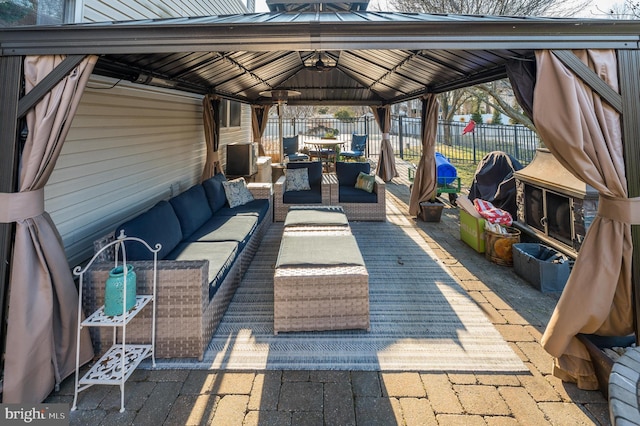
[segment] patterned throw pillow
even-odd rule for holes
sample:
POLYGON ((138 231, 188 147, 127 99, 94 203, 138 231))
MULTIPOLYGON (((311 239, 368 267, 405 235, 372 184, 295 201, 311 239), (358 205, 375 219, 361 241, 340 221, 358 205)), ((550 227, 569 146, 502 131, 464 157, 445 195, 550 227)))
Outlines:
POLYGON ((226 196, 228 204, 232 208, 243 205, 255 199, 252 194, 248 189, 244 178, 239 178, 230 181, 226 181, 222 182, 226 196))
POLYGON ((311 189, 309 184, 308 169, 306 168, 298 168, 296 169, 287 169, 286 173, 285 184, 285 191, 302 191, 311 189))
POLYGON ((375 182, 375 176, 373 175, 365 174, 364 172, 360 172, 358 176, 356 181, 355 188, 360 189, 366 191, 370 193, 373 191, 375 182))

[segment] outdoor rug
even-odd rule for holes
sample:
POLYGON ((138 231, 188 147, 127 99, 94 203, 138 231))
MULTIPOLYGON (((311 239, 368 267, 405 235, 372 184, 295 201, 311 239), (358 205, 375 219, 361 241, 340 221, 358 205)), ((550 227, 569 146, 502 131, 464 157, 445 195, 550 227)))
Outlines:
POLYGON ((371 330, 312 332, 296 332, 273 334, 273 274, 282 232, 282 224, 272 224, 239 287, 201 362, 190 360, 158 360, 157 368, 244 370, 311 370, 523 372, 528 370, 477 306, 437 259, 417 230, 404 217, 382 223, 351 223, 352 231, 356 238, 369 272, 370 310, 371 330))

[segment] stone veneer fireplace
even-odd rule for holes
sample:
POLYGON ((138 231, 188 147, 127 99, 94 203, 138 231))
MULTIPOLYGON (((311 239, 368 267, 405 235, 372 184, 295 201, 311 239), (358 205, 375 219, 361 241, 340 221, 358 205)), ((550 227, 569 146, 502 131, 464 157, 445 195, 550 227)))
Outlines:
POLYGON ((574 258, 576 257, 590 224, 597 213, 598 201, 598 194, 593 188, 576 178, 558 162, 548 149, 539 147, 533 160, 527 167, 515 172, 516 188, 517 219, 514 225, 528 235, 574 258))

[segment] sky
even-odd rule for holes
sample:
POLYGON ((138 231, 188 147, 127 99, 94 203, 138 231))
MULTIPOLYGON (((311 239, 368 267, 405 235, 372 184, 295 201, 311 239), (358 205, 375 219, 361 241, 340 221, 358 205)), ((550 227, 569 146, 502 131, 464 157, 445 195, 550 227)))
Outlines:
MULTIPOLYGON (((602 13, 598 11, 598 9, 607 11, 612 5, 619 4, 623 4, 625 0, 593 0, 590 7, 585 8, 584 12, 580 14, 580 17, 589 18, 597 18, 601 17, 602 13)), ((385 10, 390 10, 387 4, 387 0, 370 0, 369 5, 369 10, 376 10, 380 9, 385 10)), ((266 0, 256 0, 256 12, 268 12, 268 8, 266 4, 266 0)))

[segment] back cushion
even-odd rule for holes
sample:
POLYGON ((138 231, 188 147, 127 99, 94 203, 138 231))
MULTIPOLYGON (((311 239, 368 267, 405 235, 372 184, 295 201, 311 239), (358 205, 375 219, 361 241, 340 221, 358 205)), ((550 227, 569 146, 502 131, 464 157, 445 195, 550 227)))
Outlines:
POLYGON ((218 173, 211 178, 204 181, 202 185, 205 191, 209 204, 210 208, 213 213, 217 212, 220 208, 224 207, 227 201, 225 192, 223 187, 222 182, 226 181, 225 175, 221 173, 218 173))
POLYGON ((370 174, 370 163, 366 162, 336 162, 336 173, 340 186, 355 186, 359 173, 362 172, 366 174, 370 174))
POLYGON ((322 181, 322 163, 318 161, 312 161, 308 162, 295 162, 286 164, 288 169, 308 168, 308 172, 309 184, 312 187, 316 187, 321 185, 322 181))
MULTIPOLYGON (((149 210, 126 222, 116 228, 116 236, 120 235, 121 229, 128 237, 137 237, 143 240, 153 248, 159 242, 162 246, 157 258, 162 259, 178 245, 182 238, 182 232, 180 223, 172 207, 168 202, 163 200, 159 202, 149 210)), ((138 242, 127 242, 125 246, 126 248, 127 260, 152 260, 154 255, 142 244, 138 242)))
POLYGON ((192 234, 197 229, 205 223, 212 215, 211 209, 203 187, 199 184, 193 186, 186 191, 171 199, 169 201, 175 212, 181 225, 183 237, 185 238, 192 234))

